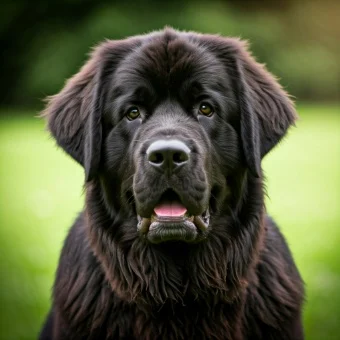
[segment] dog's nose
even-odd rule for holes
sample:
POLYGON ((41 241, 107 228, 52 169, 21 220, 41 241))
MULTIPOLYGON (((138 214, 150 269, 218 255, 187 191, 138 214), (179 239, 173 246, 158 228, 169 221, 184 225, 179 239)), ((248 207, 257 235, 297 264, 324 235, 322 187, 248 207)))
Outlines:
POLYGON ((181 167, 187 163, 189 159, 190 151, 189 147, 184 143, 178 140, 157 140, 151 144, 148 148, 146 152, 147 158, 149 162, 152 166, 170 174, 181 167))

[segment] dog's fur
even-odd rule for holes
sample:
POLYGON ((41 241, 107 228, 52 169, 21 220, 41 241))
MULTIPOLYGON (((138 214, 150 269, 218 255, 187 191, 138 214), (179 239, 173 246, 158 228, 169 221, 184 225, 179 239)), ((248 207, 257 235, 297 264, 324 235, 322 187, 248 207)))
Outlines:
POLYGON ((59 145, 85 168, 86 207, 69 232, 61 256, 53 292, 53 306, 41 334, 40 339, 291 339, 303 339, 301 316, 303 297, 303 284, 284 239, 265 211, 261 159, 279 142, 296 118, 293 104, 274 78, 247 51, 246 44, 238 39, 166 30, 119 41, 107 41, 96 47, 89 60, 77 75, 69 80, 62 91, 49 99, 45 113, 50 131, 59 145), (193 240, 179 239, 153 241, 137 229, 138 217, 148 218, 165 190, 175 191, 185 206, 193 215, 198 216, 209 207, 211 216, 207 231, 194 233, 193 240), (169 175, 153 169, 146 158, 146 150, 154 140, 167 138, 179 140, 191 149, 190 160, 177 172, 169 175), (202 101, 210 103, 214 110, 212 117, 201 114, 198 107, 202 101), (130 121, 125 116, 130 106, 139 106, 140 116, 130 121))

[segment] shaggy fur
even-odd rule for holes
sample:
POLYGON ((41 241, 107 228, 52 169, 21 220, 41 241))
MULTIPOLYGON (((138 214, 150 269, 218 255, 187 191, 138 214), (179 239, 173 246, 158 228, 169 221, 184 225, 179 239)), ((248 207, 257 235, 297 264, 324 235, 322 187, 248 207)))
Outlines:
POLYGON ((59 145, 85 168, 86 206, 69 232, 61 255, 53 292, 53 305, 39 339, 285 339, 303 339, 301 316, 303 297, 303 284, 284 239, 265 211, 261 159, 279 142, 296 118, 293 104, 274 78, 247 51, 246 44, 237 39, 166 30, 119 41, 107 41, 96 47, 89 60, 77 75, 69 80, 62 91, 49 99, 45 112, 49 129, 59 145), (203 216, 209 208, 210 220, 207 230, 197 230, 187 239, 186 230, 169 240, 162 238, 166 228, 160 229, 157 243, 137 229, 139 219, 150 217, 157 202, 169 191, 175 192, 193 216, 203 216), (179 140, 191 150, 187 164, 168 176, 152 168, 146 158, 146 151, 153 141, 167 138, 179 140), (210 103, 214 112, 210 117, 199 112, 201 102, 210 103), (125 117, 131 107, 138 107, 140 114, 135 120, 125 117))

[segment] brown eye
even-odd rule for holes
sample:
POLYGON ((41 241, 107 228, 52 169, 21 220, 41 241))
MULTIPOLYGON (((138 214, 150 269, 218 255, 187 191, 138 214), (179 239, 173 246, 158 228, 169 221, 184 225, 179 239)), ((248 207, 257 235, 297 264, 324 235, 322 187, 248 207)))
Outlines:
POLYGON ((128 111, 126 115, 129 120, 133 120, 139 117, 140 116, 140 112, 138 108, 136 107, 131 107, 128 111))
POLYGON ((199 108, 200 113, 206 116, 211 116, 213 114, 213 110, 212 106, 206 103, 202 103, 199 108))

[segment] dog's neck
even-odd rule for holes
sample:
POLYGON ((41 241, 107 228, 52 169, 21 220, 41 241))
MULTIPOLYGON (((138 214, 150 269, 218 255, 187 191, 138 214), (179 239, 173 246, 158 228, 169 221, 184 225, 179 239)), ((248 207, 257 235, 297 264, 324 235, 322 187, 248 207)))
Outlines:
POLYGON ((114 217, 107 209, 102 193, 100 181, 95 180, 87 184, 86 191, 86 221, 91 246, 94 253, 103 265, 105 276, 109 282, 114 293, 122 299, 130 302, 134 302, 142 306, 160 306, 168 303, 185 304, 189 301, 201 301, 210 306, 223 302, 230 303, 244 292, 249 278, 245 276, 257 260, 264 233, 264 211, 261 179, 256 179, 248 177, 245 184, 244 195, 241 199, 237 211, 227 218, 223 216, 211 216, 214 220, 214 230, 211 230, 207 239, 200 243, 191 245, 187 244, 164 244, 156 245, 150 244, 138 235, 137 228, 137 218, 126 219, 126 211, 117 211, 114 217), (245 216, 252 216, 246 220, 245 216), (248 230, 245 234, 244 228, 248 230))

